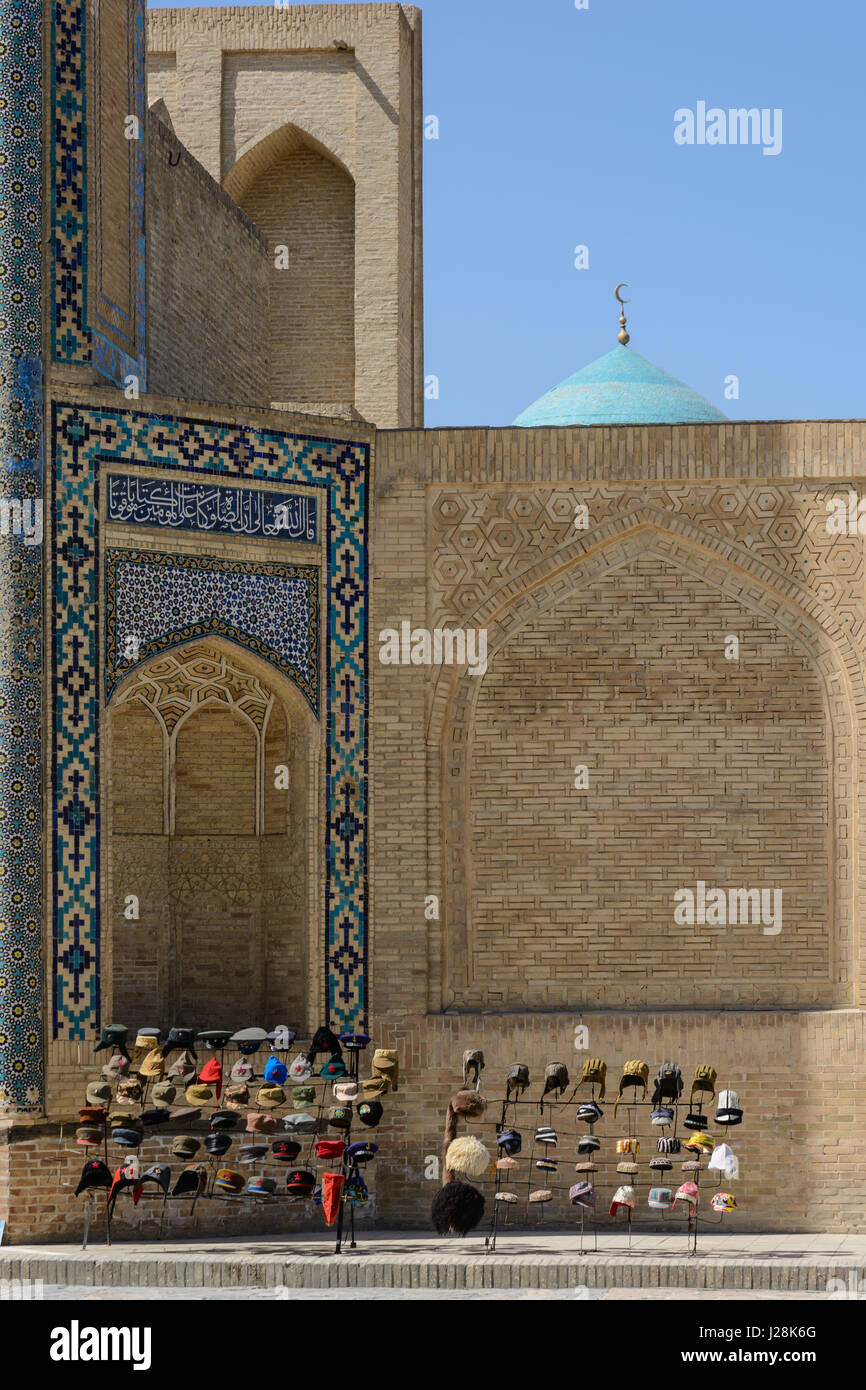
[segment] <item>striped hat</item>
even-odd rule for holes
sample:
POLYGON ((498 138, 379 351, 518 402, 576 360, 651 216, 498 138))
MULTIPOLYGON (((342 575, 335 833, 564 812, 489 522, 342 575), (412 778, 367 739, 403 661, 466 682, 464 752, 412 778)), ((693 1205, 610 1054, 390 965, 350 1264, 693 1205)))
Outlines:
POLYGON ((535 1139, 536 1143, 555 1146, 558 1142, 555 1130, 551 1126, 543 1125, 536 1128, 535 1139))

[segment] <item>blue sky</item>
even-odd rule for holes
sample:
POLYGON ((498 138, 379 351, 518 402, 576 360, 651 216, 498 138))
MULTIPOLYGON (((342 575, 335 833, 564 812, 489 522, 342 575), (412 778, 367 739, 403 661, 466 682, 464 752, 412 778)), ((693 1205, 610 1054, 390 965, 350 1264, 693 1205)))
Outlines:
POLYGON ((539 395, 614 346, 618 325, 612 287, 626 280, 631 346, 708 396, 732 418, 757 419, 866 416, 861 327, 866 319, 864 150, 866 127, 861 75, 866 29, 863 7, 850 0, 725 0, 588 0, 589 9, 576 10, 574 0, 428 0, 424 6, 424 111, 439 118, 439 139, 424 142, 426 372, 439 379, 439 399, 426 402, 427 425, 505 425, 539 395), (701 101, 718 108, 747 107, 782 111, 782 150, 776 157, 753 145, 677 145, 674 114, 701 101), (739 400, 725 400, 723 383, 730 374, 739 377, 739 400), (588 246, 589 269, 574 269, 574 247, 588 246))

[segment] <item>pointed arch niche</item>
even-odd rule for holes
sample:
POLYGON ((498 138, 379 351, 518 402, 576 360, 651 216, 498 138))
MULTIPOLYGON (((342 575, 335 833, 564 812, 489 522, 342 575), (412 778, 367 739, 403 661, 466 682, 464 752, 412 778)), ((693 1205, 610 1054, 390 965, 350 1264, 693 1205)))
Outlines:
POLYGON ((443 668, 434 686, 427 742, 438 765, 441 799, 442 992, 431 1008, 484 1009, 829 1007, 857 1002, 859 887, 856 861, 858 738, 864 712, 864 687, 851 641, 830 609, 735 545, 647 509, 607 524, 509 584, 462 624, 488 630, 488 667, 482 678, 443 668), (782 890, 781 932, 765 934, 762 923, 677 925, 674 893, 701 880, 710 888, 782 890), (740 638, 739 661, 726 659, 727 636, 740 638), (575 786, 577 769, 587 768, 588 786, 575 786))
POLYGON ((107 979, 111 1015, 167 1026, 207 1027, 263 1018, 287 1022, 306 1019, 310 985, 321 965, 311 924, 318 920, 316 808, 318 803, 317 722, 297 689, 275 668, 225 639, 207 637, 172 648, 132 672, 115 690, 107 712, 104 849, 107 861, 105 918, 110 924, 107 979))

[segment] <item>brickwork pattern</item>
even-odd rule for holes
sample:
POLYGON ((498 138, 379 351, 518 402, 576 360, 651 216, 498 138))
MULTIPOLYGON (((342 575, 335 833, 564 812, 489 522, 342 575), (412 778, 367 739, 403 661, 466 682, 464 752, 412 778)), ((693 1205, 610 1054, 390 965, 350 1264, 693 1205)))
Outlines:
POLYGON ((275 390, 272 400, 343 403, 349 399, 364 418, 384 427, 423 424, 423 355, 421 224, 421 14, 414 6, 372 3, 157 10, 147 17, 152 58, 148 101, 165 100, 178 139, 252 216, 258 215, 273 241, 291 245, 293 260, 281 279, 271 314, 276 329, 274 373, 278 381, 301 381, 305 392, 275 390), (324 263, 335 256, 333 285, 328 286, 324 263), (303 216, 305 208, 321 220, 314 224, 303 216), (346 181, 355 184, 351 201, 346 181), (355 222, 350 253, 351 216, 355 222))
POLYGON ((148 390, 178 399, 242 405, 267 406, 272 397, 270 347, 261 327, 268 319, 270 261, 263 235, 163 124, 150 113, 147 124, 147 249, 148 277, 160 290, 148 302, 148 390))

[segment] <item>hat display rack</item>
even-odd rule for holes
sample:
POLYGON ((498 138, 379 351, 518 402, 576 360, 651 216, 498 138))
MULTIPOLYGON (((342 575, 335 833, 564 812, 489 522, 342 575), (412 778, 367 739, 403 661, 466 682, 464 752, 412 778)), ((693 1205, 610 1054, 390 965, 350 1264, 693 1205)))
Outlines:
MULTIPOLYGON (((632 1230, 642 1224, 636 1213, 638 1180, 643 1173, 667 1175, 682 1154, 683 1179, 674 1194, 669 1186, 650 1186, 645 1201, 653 1219, 669 1223, 685 1212, 687 1254, 698 1254, 698 1225, 720 1226, 739 1203, 724 1185, 739 1176, 739 1161, 728 1143, 729 1130, 743 1122, 739 1095, 731 1089, 716 1090, 716 1069, 704 1063, 696 1067, 687 1100, 680 1066, 666 1061, 659 1068, 650 1097, 649 1064, 636 1060, 625 1062, 616 1098, 607 1095, 607 1065, 600 1058, 587 1058, 573 1084, 564 1062, 549 1063, 541 1077, 541 1094, 534 1098, 530 1069, 521 1063, 508 1070, 503 1095, 489 1103, 481 1094, 482 1052, 464 1052, 463 1087, 448 1101, 443 1165, 445 1186, 434 1201, 433 1220, 437 1230, 466 1234, 471 1228, 458 1214, 469 1195, 459 1189, 469 1179, 493 1181, 493 1208, 485 1248, 493 1253, 499 1231, 515 1227, 514 1214, 529 1220, 531 1208, 537 1210, 536 1226, 544 1223, 546 1206, 564 1197, 578 1219, 579 1253, 583 1254, 585 1237, 591 1233, 593 1253, 598 1247, 596 1174, 602 1172, 612 1186, 609 1216, 615 1224, 623 1212, 628 1228, 628 1251, 632 1250, 632 1230), (655 1154, 643 1170, 639 1162, 641 1121, 649 1118, 655 1154), (566 1144, 576 1146, 575 1183, 558 1181, 566 1163, 558 1156, 566 1144), (718 1220, 705 1217, 698 1209, 703 1192, 718 1220), (471 1132, 459 1137, 458 1121, 463 1121, 471 1132), (448 1224, 449 1203, 458 1216, 448 1224), (533 1134, 528 1144, 524 1143, 527 1123, 533 1134), (715 1115, 704 1109, 715 1101, 715 1115), (613 1110, 605 1125, 605 1108, 613 1110), (714 1139, 710 1127, 723 1133, 714 1139)), ((472 1226, 482 1220, 483 1197, 479 1198, 472 1226)))
MULTIPOLYGON (((97 1190, 106 1192, 103 1215, 106 1243, 111 1245, 111 1224, 117 1197, 130 1190, 136 1205, 143 1200, 161 1201, 157 1238, 161 1237, 167 1203, 190 1202, 189 1215, 194 1218, 199 1200, 252 1199, 257 1206, 281 1198, 297 1203, 311 1197, 329 1226, 336 1226, 336 1253, 341 1253, 346 1205, 349 1209, 350 1248, 355 1249, 355 1207, 370 1198, 362 1169, 375 1158, 379 1146, 369 1139, 351 1141, 354 1116, 368 1129, 376 1128, 384 1112, 381 1098, 397 1088, 399 1065, 395 1050, 377 1047, 372 1054, 369 1077, 359 1080, 360 1058, 372 1040, 365 1034, 333 1034, 326 1026, 316 1030, 309 1045, 289 1060, 296 1033, 288 1027, 231 1029, 139 1028, 130 1053, 126 1025, 105 1026, 93 1051, 111 1050, 110 1062, 102 1068, 102 1079, 89 1081, 74 1138, 87 1155, 75 1196, 85 1193, 83 1249, 87 1247, 97 1190), (142 1169, 137 1152, 151 1133, 172 1141, 171 1154, 189 1161, 205 1150, 202 1161, 185 1166, 171 1189, 171 1167, 163 1162, 142 1169), (245 1126, 236 1161, 251 1171, 248 1179, 226 1164, 239 1126, 245 1126), (112 1175, 110 1149, 132 1152, 112 1175), (269 1161, 286 1174, 284 1190, 264 1169, 269 1161)), ((69 1128, 61 1125, 60 1145, 69 1128)))

